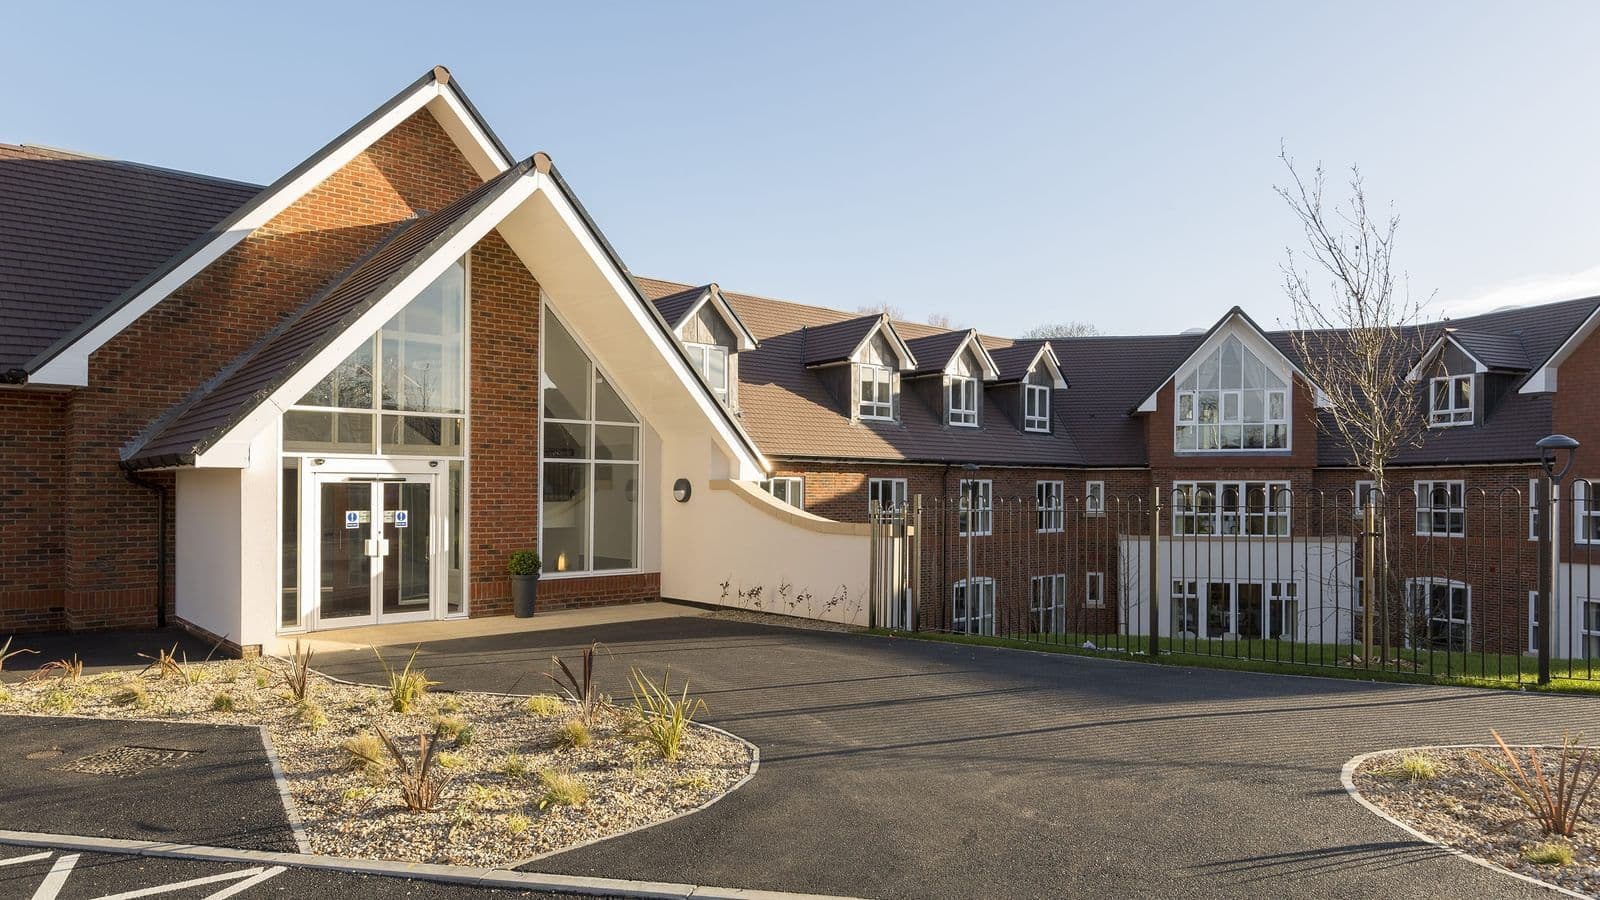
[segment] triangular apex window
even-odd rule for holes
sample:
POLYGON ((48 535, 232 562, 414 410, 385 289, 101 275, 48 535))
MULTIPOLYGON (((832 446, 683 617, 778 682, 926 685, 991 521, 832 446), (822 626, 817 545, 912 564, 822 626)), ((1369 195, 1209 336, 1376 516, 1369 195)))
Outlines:
POLYGON ((1175 446, 1177 450, 1279 450, 1289 448, 1289 393, 1286 379, 1261 362, 1236 336, 1229 335, 1219 347, 1176 385, 1175 446))
POLYGON ((463 454, 466 391, 465 357, 466 274, 463 262, 452 263, 444 272, 294 405, 284 416, 284 450, 339 453, 453 456, 463 454))

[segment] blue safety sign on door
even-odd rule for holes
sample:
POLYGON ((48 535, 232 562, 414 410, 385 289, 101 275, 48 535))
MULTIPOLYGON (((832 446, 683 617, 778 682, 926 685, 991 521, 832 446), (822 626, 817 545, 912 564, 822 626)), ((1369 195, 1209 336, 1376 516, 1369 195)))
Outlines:
POLYGON ((393 516, 394 526, 397 528, 404 528, 408 527, 408 510, 395 510, 393 516))
POLYGON ((358 529, 360 522, 360 514, 358 510, 347 510, 345 513, 345 525, 346 529, 358 529))

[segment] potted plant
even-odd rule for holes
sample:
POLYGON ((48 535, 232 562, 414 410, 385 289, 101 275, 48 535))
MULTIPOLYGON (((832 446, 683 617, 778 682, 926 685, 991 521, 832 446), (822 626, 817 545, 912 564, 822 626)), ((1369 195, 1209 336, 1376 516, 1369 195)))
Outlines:
POLYGON ((542 564, 537 552, 529 550, 513 552, 508 563, 508 572, 511 577, 514 615, 520 618, 527 618, 535 615, 537 583, 542 564))

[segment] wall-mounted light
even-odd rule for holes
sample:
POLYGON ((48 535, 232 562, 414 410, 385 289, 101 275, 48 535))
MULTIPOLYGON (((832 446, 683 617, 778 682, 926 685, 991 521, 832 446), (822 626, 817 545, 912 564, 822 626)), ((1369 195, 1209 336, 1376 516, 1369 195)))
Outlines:
POLYGON ((684 503, 690 499, 692 492, 691 482, 686 478, 678 478, 674 483, 672 492, 674 498, 677 502, 684 503))
POLYGON ((314 465, 322 465, 327 461, 323 458, 314 458, 312 461, 314 465))

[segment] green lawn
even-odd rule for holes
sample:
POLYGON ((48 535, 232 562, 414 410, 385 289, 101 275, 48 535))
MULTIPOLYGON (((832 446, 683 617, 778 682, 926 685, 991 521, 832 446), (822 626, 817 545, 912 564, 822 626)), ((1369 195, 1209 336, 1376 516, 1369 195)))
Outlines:
POLYGON ((1537 658, 1532 656, 1400 649, 1392 649, 1387 662, 1362 665, 1352 660, 1360 651, 1360 645, 1295 643, 1277 640, 1161 638, 1159 655, 1153 658, 1147 652, 1149 640, 1147 636, 1112 634, 1028 634, 1000 637, 930 632, 905 632, 877 629, 873 633, 910 638, 1130 659, 1147 663, 1413 683, 1443 683, 1475 686, 1578 693, 1600 693, 1600 660, 1552 660, 1552 684, 1537 686, 1537 658))

